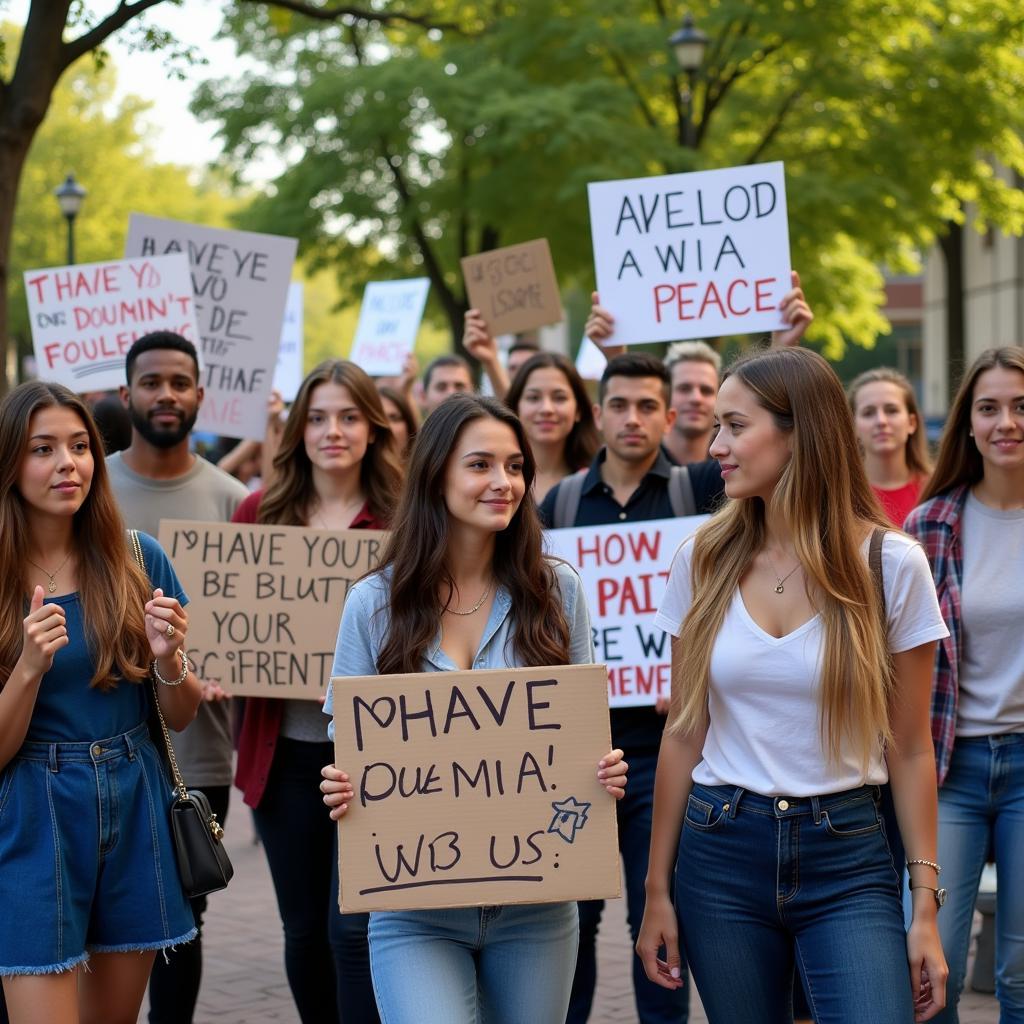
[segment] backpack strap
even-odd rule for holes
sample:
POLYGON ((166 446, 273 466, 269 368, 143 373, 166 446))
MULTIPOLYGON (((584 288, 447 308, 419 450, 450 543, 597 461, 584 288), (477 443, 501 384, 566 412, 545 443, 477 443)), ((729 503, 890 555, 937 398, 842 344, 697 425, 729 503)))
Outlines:
POLYGON ((580 503, 585 479, 589 469, 582 469, 559 482, 555 499, 552 528, 568 528, 574 526, 580 503))
POLYGON ((883 616, 883 620, 887 620, 886 595, 885 597, 882 557, 882 548, 884 537, 888 531, 880 527, 876 527, 872 532, 869 544, 869 553, 868 557, 869 567, 879 600, 879 606, 883 616))
POLYGON ((696 501, 690 473, 686 466, 673 466, 670 471, 670 475, 668 483, 668 495, 673 514, 677 517, 693 516, 697 514, 696 501))

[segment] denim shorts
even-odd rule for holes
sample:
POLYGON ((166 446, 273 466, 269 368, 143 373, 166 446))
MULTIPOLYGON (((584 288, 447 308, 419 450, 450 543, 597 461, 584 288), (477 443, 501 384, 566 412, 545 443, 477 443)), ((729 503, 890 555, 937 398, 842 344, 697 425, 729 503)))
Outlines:
POLYGON ((172 789, 144 722, 129 732, 99 741, 66 743, 26 742, 0 775, 0 967, 0 975, 45 974, 68 970, 96 953, 162 949, 192 939, 196 932, 190 907, 183 894, 170 835, 169 817, 172 789))

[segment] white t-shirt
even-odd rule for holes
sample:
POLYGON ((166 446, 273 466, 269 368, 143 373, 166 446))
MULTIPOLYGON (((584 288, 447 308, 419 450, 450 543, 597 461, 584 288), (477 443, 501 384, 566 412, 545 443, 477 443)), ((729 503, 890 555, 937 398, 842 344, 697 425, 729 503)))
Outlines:
MULTIPOLYGON (((821 617, 817 615, 780 639, 760 629, 748 612, 737 587, 714 644, 710 666, 709 726, 700 762, 693 771, 693 781, 708 785, 738 785, 765 796, 811 796, 838 792, 868 783, 886 783, 888 776, 880 745, 864 773, 859 756, 853 750, 842 750, 839 764, 831 764, 821 738, 819 696, 823 641, 821 617)), ((889 651, 899 653, 949 635, 940 613, 929 564, 921 545, 905 535, 891 531, 886 533, 881 554, 887 606, 889 651)), ((655 621, 665 631, 677 637, 692 601, 691 566, 694 540, 690 537, 679 549, 671 570, 666 593, 655 621)), ((862 550, 867 561, 868 541, 862 550)))

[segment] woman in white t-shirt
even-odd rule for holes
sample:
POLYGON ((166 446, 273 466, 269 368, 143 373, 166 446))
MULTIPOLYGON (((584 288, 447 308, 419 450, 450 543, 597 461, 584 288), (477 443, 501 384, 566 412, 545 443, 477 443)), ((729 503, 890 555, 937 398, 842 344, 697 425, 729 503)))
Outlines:
POLYGON ((668 988, 680 985, 679 936, 711 1024, 757 1019, 760 1024, 789 1024, 795 964, 818 1024, 906 1024, 931 1018, 943 1005, 946 970, 935 920, 942 893, 935 887, 936 785, 928 711, 935 642, 946 635, 926 558, 919 545, 896 531, 874 535, 887 525, 864 473, 842 387, 828 363, 807 349, 781 349, 754 354, 735 363, 720 388, 716 411, 720 426, 710 452, 720 462, 729 503, 677 553, 658 620, 673 639, 673 694, 657 771, 646 911, 637 948, 650 979, 668 988), (889 781, 910 866, 914 912, 909 934, 904 933, 899 873, 892 859, 879 809, 879 787, 889 781), (885 619, 868 551, 879 538, 885 619))

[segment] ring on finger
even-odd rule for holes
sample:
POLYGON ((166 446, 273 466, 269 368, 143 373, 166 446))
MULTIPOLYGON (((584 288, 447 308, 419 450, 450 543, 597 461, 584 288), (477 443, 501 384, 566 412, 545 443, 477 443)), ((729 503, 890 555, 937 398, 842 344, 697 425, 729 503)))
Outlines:
POLYGON ((175 634, 176 630, 173 624, 168 624, 165 632, 166 638, 171 639, 175 634))

